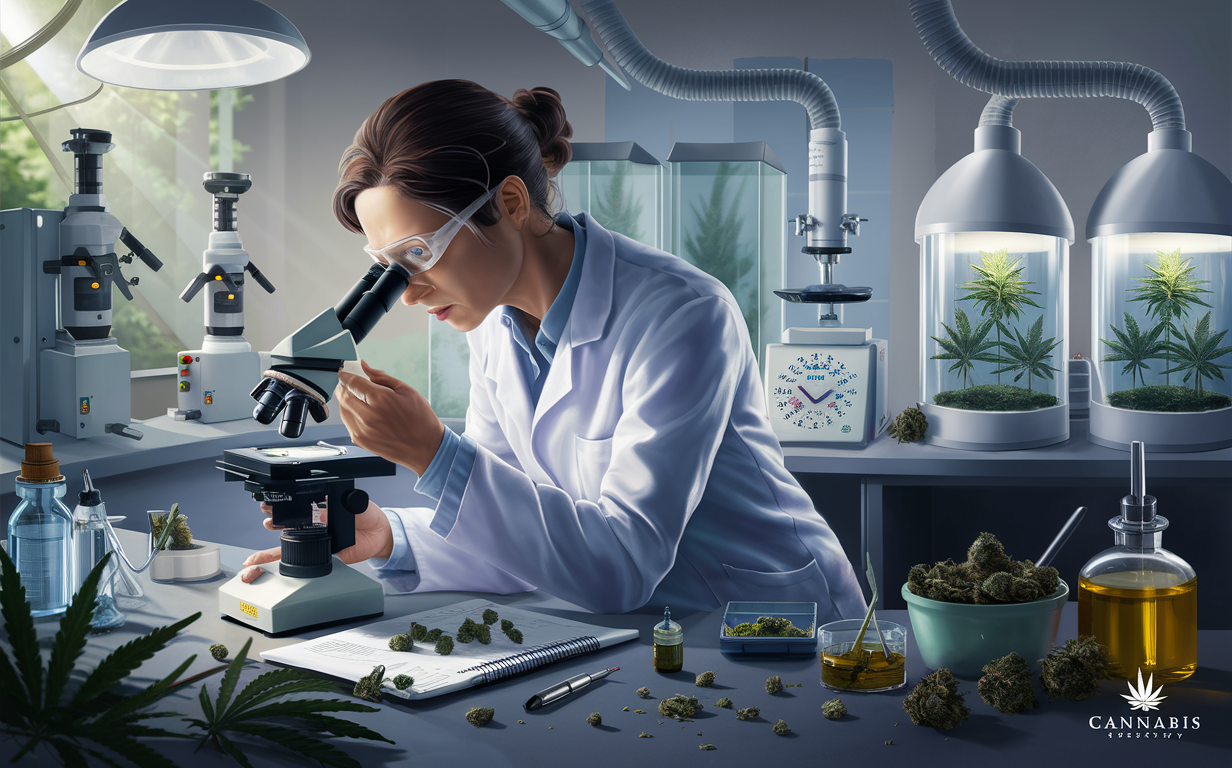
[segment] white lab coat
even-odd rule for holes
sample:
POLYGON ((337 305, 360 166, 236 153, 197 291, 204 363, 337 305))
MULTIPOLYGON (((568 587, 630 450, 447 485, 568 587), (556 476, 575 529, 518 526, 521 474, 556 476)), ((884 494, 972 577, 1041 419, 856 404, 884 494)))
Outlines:
POLYGON ((425 508, 387 509, 396 535, 405 534, 419 574, 399 574, 397 559, 373 563, 380 578, 415 591, 462 590, 507 593, 538 588, 597 613, 622 613, 647 604, 713 609, 731 600, 817 601, 819 622, 863 616, 867 605, 839 542, 806 493, 785 468, 781 447, 769 424, 758 369, 742 313, 725 285, 679 258, 607 231, 585 213, 579 216, 588 236, 576 298, 536 408, 514 353, 519 352, 502 312, 496 309, 469 336, 471 390, 465 432, 479 447, 457 514, 425 508))

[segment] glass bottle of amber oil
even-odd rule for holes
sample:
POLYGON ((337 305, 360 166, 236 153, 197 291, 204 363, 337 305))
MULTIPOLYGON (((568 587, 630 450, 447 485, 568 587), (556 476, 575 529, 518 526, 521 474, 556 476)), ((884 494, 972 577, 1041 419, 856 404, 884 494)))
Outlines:
POLYGON ((1110 649, 1113 676, 1125 679, 1136 679, 1139 668, 1143 676, 1154 675, 1154 685, 1185 679, 1195 672, 1197 658, 1196 573, 1188 563, 1161 547, 1162 532, 1169 524, 1167 519, 1157 514, 1157 500, 1145 493, 1145 445, 1136 441, 1131 444, 1131 494, 1121 500, 1121 514, 1108 522, 1114 532, 1115 546, 1096 555, 1081 569, 1078 594, 1078 634, 1091 635, 1110 649))
POLYGON ((654 668, 656 672, 665 673, 673 673, 681 671, 683 667, 683 628, 671 619, 669 607, 665 606, 663 621, 655 625, 653 633, 653 639, 654 668))

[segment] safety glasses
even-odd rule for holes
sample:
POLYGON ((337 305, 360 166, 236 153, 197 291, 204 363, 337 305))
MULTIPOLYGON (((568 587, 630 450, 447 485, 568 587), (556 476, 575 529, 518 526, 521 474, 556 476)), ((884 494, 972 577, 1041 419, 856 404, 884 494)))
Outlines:
POLYGON ((363 250, 378 262, 388 264, 399 264, 413 276, 426 271, 438 262, 451 240, 466 223, 497 191, 501 187, 502 181, 468 206, 461 213, 453 215, 448 223, 433 233, 416 235, 400 239, 378 249, 365 246, 363 250))

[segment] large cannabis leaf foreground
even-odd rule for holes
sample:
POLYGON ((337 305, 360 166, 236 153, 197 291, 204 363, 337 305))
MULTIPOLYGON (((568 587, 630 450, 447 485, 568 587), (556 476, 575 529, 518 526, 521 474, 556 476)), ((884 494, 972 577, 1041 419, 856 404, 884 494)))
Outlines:
POLYGON ((115 768, 121 765, 114 756, 140 767, 175 768, 175 764, 142 741, 154 737, 194 738, 142 723, 146 718, 175 717, 178 713, 145 711, 178 687, 225 670, 217 700, 212 702, 204 685, 199 697, 205 720, 181 718, 204 732, 197 749, 209 740, 246 768, 252 765, 225 732, 263 738, 318 761, 320 765, 341 768, 361 768, 360 763, 328 743, 304 734, 304 730, 396 743, 360 725, 320 713, 332 711, 375 712, 380 710, 355 702, 333 699, 293 699, 267 703, 276 697, 305 692, 341 692, 338 684, 296 669, 280 669, 260 675, 231 700, 251 643, 250 638, 230 665, 222 665, 177 682, 177 678, 195 661, 193 654, 166 677, 131 696, 122 696, 112 689, 202 614, 198 613, 124 644, 101 661, 85 678, 78 690, 65 702, 65 690, 75 664, 83 650, 97 596, 98 582, 111 554, 106 555, 89 574, 61 619, 48 666, 44 671, 31 611, 18 571, 8 554, 0 549, 0 608, 13 659, 0 646, 0 732, 20 743, 20 749, 10 762, 16 762, 42 745, 54 751, 65 765, 84 768, 87 756, 115 768))

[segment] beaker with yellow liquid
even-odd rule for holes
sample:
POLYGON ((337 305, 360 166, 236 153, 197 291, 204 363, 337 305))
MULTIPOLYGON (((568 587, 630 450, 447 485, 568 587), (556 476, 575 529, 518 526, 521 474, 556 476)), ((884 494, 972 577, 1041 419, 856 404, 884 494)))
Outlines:
POLYGON ((1081 569, 1078 592, 1078 635, 1092 635, 1109 649, 1112 662, 1110 673, 1117 678, 1136 679, 1139 669, 1144 677, 1153 675, 1155 685, 1185 679, 1195 672, 1197 664, 1197 623, 1196 572, 1186 561, 1161 547, 1162 532, 1170 523, 1156 512, 1157 500, 1145 493, 1144 445, 1140 442, 1131 443, 1131 494, 1121 500, 1121 514, 1108 522, 1114 532, 1115 546, 1096 555, 1081 569))

